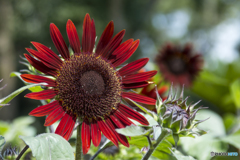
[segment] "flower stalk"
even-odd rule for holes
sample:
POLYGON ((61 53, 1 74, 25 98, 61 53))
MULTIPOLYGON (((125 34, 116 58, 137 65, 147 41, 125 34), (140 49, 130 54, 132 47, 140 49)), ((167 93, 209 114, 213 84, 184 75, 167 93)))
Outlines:
POLYGON ((149 149, 146 154, 142 157, 142 160, 148 160, 149 158, 157 147, 166 137, 170 135, 171 131, 170 133, 170 130, 164 129, 162 129, 162 133, 160 135, 157 139, 155 144, 149 144, 149 149))
POLYGON ((83 160, 82 146, 81 133, 82 123, 80 123, 77 127, 77 132, 76 147, 76 153, 75 160, 83 160))
POLYGON ((20 153, 16 159, 16 160, 20 160, 20 159, 27 150, 29 147, 27 144, 22 151, 20 153))

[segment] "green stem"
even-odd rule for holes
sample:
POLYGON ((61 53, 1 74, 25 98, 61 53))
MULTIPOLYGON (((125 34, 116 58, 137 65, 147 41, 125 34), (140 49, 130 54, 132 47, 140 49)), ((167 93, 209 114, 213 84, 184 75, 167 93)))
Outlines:
POLYGON ((150 150, 151 149, 153 149, 153 145, 151 141, 150 136, 148 134, 147 138, 150 150))
POLYGON ((94 160, 102 151, 109 147, 113 146, 113 143, 109 140, 107 139, 106 141, 99 149, 90 159, 90 160, 94 160))
POLYGON ((79 124, 77 127, 77 133, 76 148, 76 155, 75 160, 83 160, 82 145, 81 136, 81 132, 82 124, 79 124))
POLYGON ((170 134, 170 131, 163 129, 162 128, 162 132, 161 135, 157 138, 156 143, 151 146, 153 147, 149 146, 149 149, 145 155, 143 156, 142 160, 148 160, 149 158, 157 147, 165 138, 166 137, 170 134))
POLYGON ((29 147, 27 144, 22 151, 20 153, 16 159, 16 160, 20 160, 20 159, 25 152, 29 147))
POLYGON ((100 148, 90 159, 90 160, 94 160, 105 148, 100 148))

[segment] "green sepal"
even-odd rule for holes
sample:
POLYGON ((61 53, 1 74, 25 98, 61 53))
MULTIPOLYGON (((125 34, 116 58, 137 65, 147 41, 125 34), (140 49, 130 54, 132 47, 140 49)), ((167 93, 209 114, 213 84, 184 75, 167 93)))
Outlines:
POLYGON ((207 132, 203 130, 196 128, 198 129, 193 132, 193 133, 199 136, 201 136, 205 134, 207 134, 207 132))
POLYGON ((159 117, 163 117, 163 116, 165 113, 167 109, 167 105, 166 107, 165 103, 163 103, 160 109, 160 114, 157 114, 161 116, 159 117))
POLYGON ((175 148, 177 148, 177 144, 179 140, 179 135, 177 134, 172 134, 175 144, 175 148))
POLYGON ((174 133, 178 133, 180 130, 182 126, 182 117, 183 119, 182 115, 181 117, 177 119, 173 122, 172 122, 170 127, 174 133))
POLYGON ((162 106, 163 104, 163 102, 159 94, 156 86, 155 85, 156 90, 157 100, 156 101, 156 105, 157 115, 160 115, 162 106))
POLYGON ((196 133, 190 132, 186 135, 188 137, 195 138, 194 134, 196 133))
POLYGON ((164 123, 162 123, 163 127, 168 128, 170 128, 172 121, 173 111, 168 115, 165 114, 163 117, 163 118, 162 122, 164 123))
POLYGON ((187 129, 182 129, 179 133, 179 135, 187 136, 189 134, 189 130, 187 129))
POLYGON ((194 120, 194 121, 191 128, 197 127, 197 125, 209 119, 210 117, 209 118, 202 120, 194 120))
POLYGON ((185 127, 186 129, 190 129, 192 126, 191 120, 189 118, 185 127))

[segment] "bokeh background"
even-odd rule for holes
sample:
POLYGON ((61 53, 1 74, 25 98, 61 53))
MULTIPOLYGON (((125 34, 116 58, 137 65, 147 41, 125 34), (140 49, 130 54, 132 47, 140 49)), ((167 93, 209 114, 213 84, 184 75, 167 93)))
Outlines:
MULTIPOLYGON (((203 70, 195 80, 192 86, 186 90, 186 94, 192 97, 190 101, 202 100, 201 105, 206 106, 218 116, 223 124, 225 129, 225 133, 231 132, 231 129, 239 130, 239 121, 238 104, 237 99, 240 99, 240 92, 235 91, 239 85, 238 79, 240 76, 240 0, 180 0, 176 1, 172 0, 65 0, 0 0, 0 79, 4 79, 0 86, 7 84, 6 88, 0 92, 0 98, 8 95, 25 84, 16 77, 10 78, 10 73, 14 71, 19 71, 27 67, 19 63, 26 47, 32 47, 30 41, 40 42, 56 51, 49 32, 49 24, 52 23, 56 24, 62 33, 65 40, 67 40, 66 29, 66 23, 69 18, 74 22, 80 36, 82 35, 82 26, 84 15, 88 12, 95 22, 97 36, 100 37, 105 27, 110 20, 114 20, 115 34, 121 30, 126 29, 124 40, 131 38, 140 39, 140 45, 136 52, 130 59, 130 61, 145 57, 150 57, 150 62, 146 67, 147 70, 151 70, 156 67, 153 62, 157 54, 163 45, 169 42, 176 44, 183 45, 186 43, 192 43, 196 53, 202 54, 204 58, 204 65, 203 70), (239 97, 235 98, 237 93, 239 97)), ((27 116, 30 111, 41 103, 37 101, 24 98, 24 95, 30 91, 25 91, 11 101, 9 106, 0 109, 0 121, 2 126, 12 124, 17 117, 27 116)), ((35 119, 30 118, 23 123, 29 124, 32 123, 33 134, 37 134, 45 132, 44 123, 44 117, 35 119)), ((236 147, 230 145, 225 151, 233 150, 237 151, 236 147)), ((210 126, 213 130, 217 126, 210 126)), ((0 127, 3 133, 4 127, 0 127)))

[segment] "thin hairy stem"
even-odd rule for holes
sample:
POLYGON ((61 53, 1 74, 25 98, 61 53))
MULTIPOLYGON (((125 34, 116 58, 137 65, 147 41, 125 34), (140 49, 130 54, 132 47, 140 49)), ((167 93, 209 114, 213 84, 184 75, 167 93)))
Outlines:
MULTIPOLYGON (((162 128, 162 132, 161 135, 157 138, 156 143, 152 145, 152 148, 151 145, 153 143, 148 144, 151 146, 149 146, 149 150, 147 152, 143 157, 142 160, 148 160, 149 158, 157 147, 165 138, 166 137, 170 134, 170 131, 163 129, 162 128)), ((148 141, 150 141, 149 137, 148 136, 148 141)))
POLYGON ((83 160, 82 146, 81 135, 81 130, 82 124, 79 124, 77 127, 77 133, 76 148, 76 155, 75 160, 83 160))
POLYGON ((27 144, 20 153, 16 159, 16 160, 20 160, 20 159, 25 152, 29 147, 27 144))

